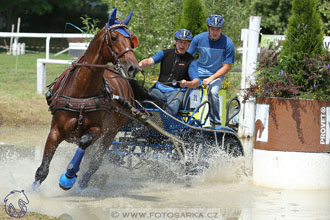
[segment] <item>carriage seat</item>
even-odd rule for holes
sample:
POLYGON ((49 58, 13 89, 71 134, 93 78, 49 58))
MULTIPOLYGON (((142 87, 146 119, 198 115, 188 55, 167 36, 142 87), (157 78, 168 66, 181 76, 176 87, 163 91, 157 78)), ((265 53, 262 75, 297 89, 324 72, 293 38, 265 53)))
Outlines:
POLYGON ((185 93, 184 96, 181 107, 178 113, 182 120, 190 124, 193 124, 197 126, 201 127, 205 124, 207 119, 209 115, 209 102, 207 101, 203 101, 203 99, 204 95, 205 95, 202 87, 199 87, 195 89, 188 88, 185 93), (200 119, 200 114, 201 112, 204 116, 200 119), (205 112, 203 111, 206 110, 205 112))
POLYGON ((200 92, 200 89, 202 88, 198 88, 194 89, 188 88, 185 92, 183 100, 181 104, 180 111, 192 111, 198 107, 201 103, 202 99, 200 92))

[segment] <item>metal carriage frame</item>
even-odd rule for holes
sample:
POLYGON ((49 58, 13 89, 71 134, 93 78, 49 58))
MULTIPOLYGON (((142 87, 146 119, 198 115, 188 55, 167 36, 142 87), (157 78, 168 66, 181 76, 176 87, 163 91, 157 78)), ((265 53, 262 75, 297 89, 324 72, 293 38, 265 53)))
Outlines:
POLYGON ((169 114, 152 101, 143 101, 144 110, 151 116, 144 122, 132 120, 130 124, 123 129, 112 143, 112 147, 108 150, 108 154, 111 161, 117 165, 130 169, 136 169, 141 167, 152 159, 163 158, 171 159, 184 165, 187 174, 194 174, 199 173, 205 168, 209 167, 209 160, 215 153, 220 151, 225 153, 232 157, 244 156, 244 150, 235 130, 229 126, 229 122, 239 113, 240 108, 240 104, 236 96, 227 105, 227 116, 225 126, 211 127, 205 127, 206 121, 209 115, 208 111, 204 120, 196 117, 196 113, 202 108, 210 104, 207 100, 200 104, 194 109, 187 109, 187 105, 191 91, 187 90, 183 103, 184 106, 184 110, 180 110, 178 115, 175 117, 169 114), (237 112, 229 117, 229 108, 233 102, 236 103, 237 112), (133 159, 138 161, 134 164, 133 159))

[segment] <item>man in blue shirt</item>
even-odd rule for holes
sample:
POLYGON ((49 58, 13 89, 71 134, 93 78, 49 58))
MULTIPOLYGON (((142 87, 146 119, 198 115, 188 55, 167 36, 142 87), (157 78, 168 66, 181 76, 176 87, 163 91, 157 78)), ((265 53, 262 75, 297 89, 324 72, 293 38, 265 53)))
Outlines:
POLYGON ((209 86, 209 90, 208 99, 211 105, 210 112, 210 121, 213 126, 217 126, 221 125, 219 96, 218 93, 221 88, 222 82, 230 69, 232 63, 234 63, 234 46, 232 40, 222 33, 222 29, 224 25, 224 19, 219 15, 212 15, 207 18, 208 33, 206 32, 199 34, 193 39, 191 44, 187 52, 193 55, 195 55, 198 50, 199 52, 199 56, 197 61, 198 69, 198 75, 201 79, 203 84, 209 86))
POLYGON ((175 48, 171 49, 161 50, 151 57, 143 60, 139 63, 140 68, 148 67, 158 63, 161 63, 160 73, 158 81, 150 89, 150 94, 157 99, 167 103, 165 111, 174 116, 176 115, 179 110, 181 104, 184 96, 184 92, 186 89, 181 88, 196 88, 202 83, 198 77, 197 68, 197 63, 192 55, 188 53, 186 53, 193 37, 189 30, 181 29, 175 33, 175 48))

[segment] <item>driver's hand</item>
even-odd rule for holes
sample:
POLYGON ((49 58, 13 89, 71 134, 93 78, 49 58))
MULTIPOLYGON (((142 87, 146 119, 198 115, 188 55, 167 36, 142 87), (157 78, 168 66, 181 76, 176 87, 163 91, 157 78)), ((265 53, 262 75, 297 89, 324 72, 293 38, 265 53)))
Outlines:
POLYGON ((207 78, 203 80, 202 83, 204 85, 208 85, 213 81, 211 79, 207 78))
POLYGON ((178 83, 180 83, 180 87, 183 88, 187 87, 187 81, 186 80, 182 80, 178 83))
POLYGON ((143 70, 142 66, 142 62, 143 61, 139 62, 139 71, 142 71, 143 70))

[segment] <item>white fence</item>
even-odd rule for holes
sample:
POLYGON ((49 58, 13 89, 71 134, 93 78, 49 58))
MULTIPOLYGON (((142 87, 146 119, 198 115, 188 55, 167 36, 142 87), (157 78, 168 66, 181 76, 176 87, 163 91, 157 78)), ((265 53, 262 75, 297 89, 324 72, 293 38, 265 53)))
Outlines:
POLYGON ((57 64, 72 65, 70 64, 74 61, 72 60, 66 60, 48 59, 37 59, 37 93, 40 94, 41 94, 45 92, 46 84, 46 64, 57 64))
POLYGON ((40 94, 44 92, 46 87, 46 64, 61 64, 70 65, 72 62, 72 60, 63 60, 49 59, 50 43, 51 38, 82 38, 80 39, 92 38, 95 36, 91 34, 73 34, 51 33, 22 33, 4 32, 0 32, 0 37, 9 37, 18 39, 19 38, 45 38, 46 40, 46 55, 45 59, 37 59, 37 93, 40 94))
POLYGON ((46 59, 49 59, 50 42, 51 38, 80 38, 84 39, 88 38, 92 38, 95 36, 91 34, 72 34, 52 33, 20 33, 4 32, 0 32, 0 37, 5 37, 24 38, 45 38, 46 40, 46 59))

